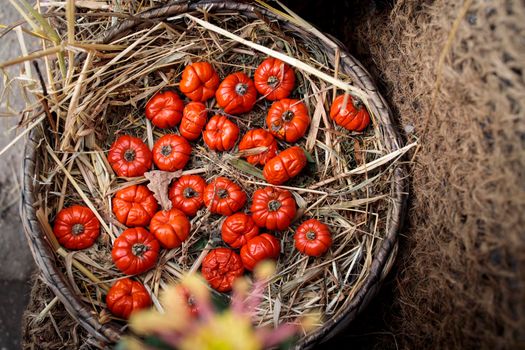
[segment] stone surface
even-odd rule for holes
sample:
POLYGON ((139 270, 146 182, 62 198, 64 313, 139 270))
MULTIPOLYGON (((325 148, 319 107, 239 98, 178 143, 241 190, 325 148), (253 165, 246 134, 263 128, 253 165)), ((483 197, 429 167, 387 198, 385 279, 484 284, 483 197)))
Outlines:
POLYGON ((30 290, 30 286, 27 281, 13 280, 8 280, 0 279, 0 287, 2 291, 2 298, 0 298, 0 350, 6 350, 19 349, 21 342, 20 336, 22 321, 22 315, 29 298, 28 291, 30 290))
MULTIPOLYGON (((0 300, 0 349, 20 349, 21 318, 27 302, 30 289, 28 281, 34 268, 34 263, 22 228, 19 211, 21 163, 23 150, 23 139, 0 156, 0 265, 0 289, 2 293, 0 300)), ((5 114, 14 114, 22 108, 24 102, 21 94, 14 93, 9 99, 9 104, 0 104, 0 150, 4 148, 17 134, 16 126, 18 121, 18 116, 9 117, 5 114)), ((14 32, 0 38, 0 62, 22 55, 19 44, 14 32)), ((12 7, 2 1, 2 10, 0 10, 0 24, 8 24, 17 21, 20 17, 12 7)), ((20 68, 7 70, 11 78, 20 68)), ((2 78, 0 85, 2 91, 4 82, 2 78)))

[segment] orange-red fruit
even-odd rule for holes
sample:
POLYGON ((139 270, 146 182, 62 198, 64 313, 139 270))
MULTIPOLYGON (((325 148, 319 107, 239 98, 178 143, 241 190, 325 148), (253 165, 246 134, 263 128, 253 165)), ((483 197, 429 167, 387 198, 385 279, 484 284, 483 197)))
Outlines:
POLYGON ((155 214, 151 220, 150 225, 150 231, 157 239, 160 242, 161 246, 167 249, 173 249, 181 246, 183 241, 187 239, 189 235, 191 226, 190 222, 184 213, 177 209, 172 209, 165 211, 160 211, 155 214))
POLYGON ((251 129, 244 135, 239 144, 239 150, 246 150, 255 148, 260 147, 266 147, 267 149, 257 154, 250 155, 246 156, 248 162, 254 165, 260 164, 263 165, 267 163, 271 158, 275 157, 277 153, 278 147, 277 143, 273 136, 267 131, 263 129, 251 129))
POLYGON ((93 245, 100 233, 100 223, 92 211, 87 207, 78 205, 74 205, 70 207, 62 209, 57 215, 54 225, 53 231, 60 244, 66 248, 75 250, 88 248, 93 245))
POLYGON ((295 142, 305 135, 306 132, 310 123, 310 118, 305 104, 298 100, 294 99, 285 99, 274 102, 268 112, 266 119, 266 123, 271 133, 276 137, 289 143, 295 142))
POLYGON ((306 165, 307 159, 303 150, 299 146, 294 146, 283 151, 266 163, 263 170, 263 174, 267 182, 276 185, 280 185, 299 174, 306 165))
POLYGON ((146 171, 150 170, 152 163, 152 154, 148 147, 144 143, 141 139, 128 135, 124 135, 117 138, 117 139, 112 145, 108 154, 108 161, 117 175, 123 177, 133 177, 142 176, 146 171))
POLYGON ((183 72, 179 87, 180 91, 193 101, 203 102, 214 96, 215 93, 220 81, 219 77, 211 64, 207 62, 197 62, 190 65, 186 66, 183 72))
POLYGON ((212 213, 228 216, 240 210, 246 202, 247 196, 240 186, 225 177, 218 177, 207 185, 204 191, 204 203, 212 213))
POLYGON ((243 265, 248 270, 252 271, 259 262, 266 260, 278 258, 280 251, 280 242, 275 236, 265 233, 253 238, 244 245, 241 249, 240 254, 243 265))
POLYGON ((345 99, 345 95, 337 96, 332 105, 330 112, 330 117, 339 125, 350 131, 354 131, 361 132, 369 125, 370 119, 369 113, 361 101, 355 101, 349 94, 345 105, 344 101, 345 99))
POLYGON ((195 216, 197 212, 204 204, 203 196, 206 185, 206 181, 198 175, 183 175, 170 186, 168 194, 174 208, 179 209, 187 215, 190 216, 195 216))
POLYGON ((238 277, 242 276, 244 269, 241 259, 233 250, 226 248, 217 248, 209 252, 203 260, 201 269, 203 277, 207 280, 211 287, 220 292, 227 292, 231 290, 234 282, 238 277))
POLYGON ((233 248, 240 248, 252 238, 259 234, 259 227, 255 223, 251 216, 244 213, 236 213, 226 218, 221 227, 221 234, 223 241, 233 248))
POLYGON ((254 77, 255 86, 258 92, 268 100, 272 101, 276 100, 280 100, 289 96, 295 85, 295 75, 293 70, 290 66, 278 59, 271 57, 269 57, 260 64, 255 72, 254 77))
POLYGON ((112 250, 112 259, 118 269, 125 274, 130 275, 140 274, 154 267, 157 261, 158 255, 160 248, 159 243, 154 236, 145 229, 141 227, 126 229, 115 241, 112 250))
POLYGON ((178 135, 172 134, 167 134, 158 139, 154 145, 152 153, 153 153, 153 159, 155 164, 160 170, 173 172, 184 168, 190 158, 192 148, 188 141, 184 138, 178 135))
POLYGON ((112 209, 118 221, 129 227, 138 226, 148 226, 152 216, 156 213, 158 206, 157 202, 152 193, 145 185, 133 185, 117 191, 112 201, 112 209))
POLYGON ((151 120, 152 124, 160 128, 172 128, 178 124, 181 121, 184 103, 176 93, 172 91, 166 91, 164 92, 160 92, 153 96, 147 103, 145 112, 148 119, 151 120))
POLYGON ((252 218, 259 227, 263 227, 273 231, 277 230, 282 231, 289 227, 296 214, 296 203, 290 191, 273 187, 266 187, 261 189, 256 190, 253 195, 251 208, 252 218))
POLYGON ((239 135, 239 129, 237 125, 226 117, 220 115, 216 115, 209 120, 203 133, 203 138, 209 149, 217 151, 227 151, 233 148, 239 135))
POLYGON ((110 289, 106 297, 106 303, 108 308, 113 315, 126 319, 127 319, 136 311, 149 307, 152 303, 151 298, 148 292, 140 282, 134 281, 128 278, 118 280, 110 289))
POLYGON ((253 82, 247 75, 241 72, 237 72, 229 75, 221 82, 216 92, 216 99, 218 104, 226 113, 235 115, 250 111, 256 103, 257 92, 253 82))
POLYGON ((332 238, 328 226, 315 219, 309 219, 301 224, 297 229, 294 236, 295 246, 301 253, 311 256, 318 257, 322 255, 328 250, 332 243, 332 238))
POLYGON ((182 136, 188 140, 191 141, 197 140, 200 136, 204 127, 205 127, 207 119, 207 112, 206 107, 203 103, 197 102, 191 102, 186 105, 183 111, 183 116, 179 127, 179 131, 182 136))

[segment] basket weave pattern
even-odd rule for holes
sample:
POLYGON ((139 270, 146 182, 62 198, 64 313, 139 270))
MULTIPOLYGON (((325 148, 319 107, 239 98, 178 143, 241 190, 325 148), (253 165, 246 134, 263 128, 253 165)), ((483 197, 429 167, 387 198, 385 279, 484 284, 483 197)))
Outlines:
MULTIPOLYGON (((284 28, 298 32, 305 42, 322 47, 332 62, 339 56, 339 70, 349 76, 353 85, 363 90, 368 94, 370 111, 375 118, 376 133, 379 135, 386 152, 391 152, 401 148, 402 143, 393 123, 391 113, 383 98, 379 94, 375 85, 364 68, 336 42, 324 36, 312 33, 280 17, 258 5, 226 1, 200 1, 191 3, 175 4, 143 13, 139 18, 122 22, 106 34, 103 43, 109 43, 142 26, 148 26, 176 15, 189 12, 194 12, 204 7, 210 12, 226 12, 234 10, 249 18, 257 19, 262 16, 272 21, 277 21, 284 28)), ((110 322, 102 325, 89 306, 75 293, 68 280, 58 266, 55 255, 46 240, 36 216, 36 210, 39 205, 39 183, 35 180, 41 169, 37 150, 41 147, 42 129, 35 128, 30 134, 25 150, 22 213, 24 226, 35 260, 47 283, 73 317, 94 336, 102 342, 109 343, 118 341, 121 333, 119 324, 110 322)), ((318 342, 331 337, 345 328, 370 301, 377 291, 382 280, 389 271, 393 262, 397 248, 397 235, 406 207, 406 175, 402 165, 395 165, 391 183, 391 204, 389 208, 387 227, 385 236, 374 252, 374 258, 364 283, 342 312, 325 322, 321 328, 301 340, 300 347, 307 348, 318 342)))

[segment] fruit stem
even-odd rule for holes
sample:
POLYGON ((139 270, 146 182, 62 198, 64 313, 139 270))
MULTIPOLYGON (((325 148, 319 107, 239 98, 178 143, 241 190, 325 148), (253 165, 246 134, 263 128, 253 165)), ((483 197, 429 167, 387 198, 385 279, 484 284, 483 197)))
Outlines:
POLYGON ((185 198, 192 198, 196 196, 197 194, 197 192, 192 188, 190 187, 188 187, 184 189, 183 193, 185 198))
POLYGON ((134 256, 140 257, 146 252, 150 249, 149 248, 143 244, 134 244, 132 247, 132 252, 134 256))
POLYGON ((220 189, 217 191, 217 195, 220 199, 224 199, 228 197, 228 191, 224 189, 220 189))
POLYGON ((308 231, 306 234, 306 238, 309 240, 313 240, 316 239, 316 233, 313 231, 308 231))
POLYGON ((78 224, 73 225, 72 230, 72 234, 75 236, 83 233, 84 231, 84 225, 82 224, 76 223, 78 224))
POLYGON ((275 76, 270 76, 267 81, 267 83, 270 87, 275 88, 277 87, 279 83, 279 79, 275 76))
POLYGON ((277 200, 273 200, 268 203, 268 209, 271 211, 277 211, 281 206, 282 205, 280 201, 277 200))
POLYGON ((163 146, 162 146, 161 150, 161 154, 166 157, 170 155, 172 151, 172 149, 171 145, 165 145, 163 146))
POLYGON ((135 160, 136 153, 135 150, 131 149, 126 150, 124 154, 124 158, 126 161, 131 162, 135 160))
POLYGON ((293 119, 294 115, 294 113, 292 111, 288 110, 284 112, 281 117, 285 122, 289 122, 293 119))
POLYGON ((239 83, 235 86, 235 90, 238 95, 242 96, 246 94, 248 88, 247 84, 241 83, 239 83))

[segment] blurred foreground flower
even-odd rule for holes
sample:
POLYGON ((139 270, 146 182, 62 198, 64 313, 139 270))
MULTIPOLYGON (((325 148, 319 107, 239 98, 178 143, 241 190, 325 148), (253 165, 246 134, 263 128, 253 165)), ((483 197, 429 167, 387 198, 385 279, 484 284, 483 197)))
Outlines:
MULTIPOLYGON (((289 340, 301 330, 306 329, 311 329, 318 320, 317 316, 310 316, 294 324, 281 324, 277 328, 261 327, 257 328, 252 325, 252 318, 256 308, 260 303, 269 279, 275 272, 275 266, 271 261, 259 264, 254 274, 255 280, 250 289, 250 281, 246 278, 239 278, 234 285, 231 303, 225 310, 219 311, 214 308, 211 294, 204 280, 196 275, 188 275, 184 277, 179 285, 171 286, 164 290, 159 298, 164 310, 163 314, 153 309, 140 311, 133 314, 130 319, 130 328, 139 335, 158 341, 149 341, 149 348, 154 349, 158 344, 162 348, 174 348, 182 350, 260 350, 275 346, 289 340)), ((119 343, 119 348, 132 350, 148 348, 136 338, 126 337, 119 343)))

